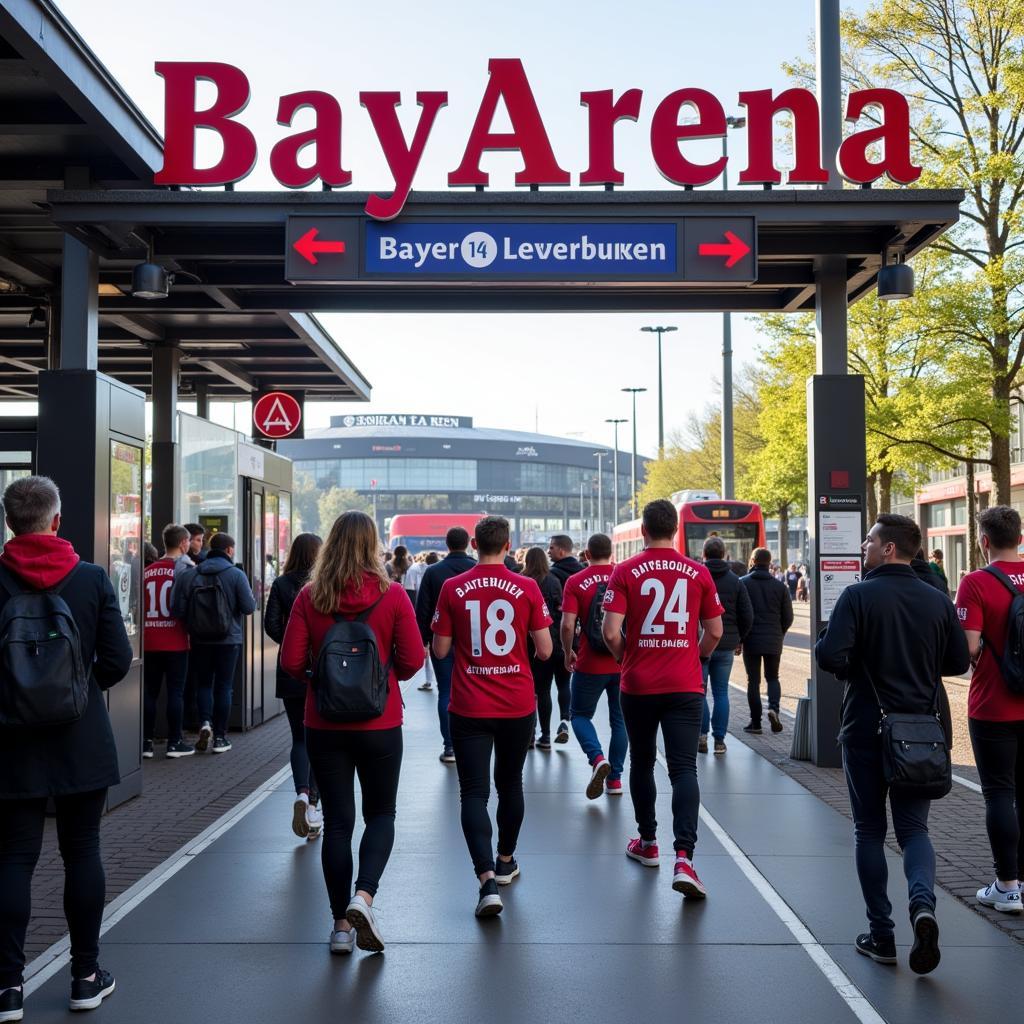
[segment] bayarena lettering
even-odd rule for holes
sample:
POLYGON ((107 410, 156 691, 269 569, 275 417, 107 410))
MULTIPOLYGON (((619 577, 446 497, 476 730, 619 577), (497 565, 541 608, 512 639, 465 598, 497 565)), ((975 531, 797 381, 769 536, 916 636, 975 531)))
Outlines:
MULTIPOLYGON (((165 163, 154 179, 158 185, 226 185, 243 179, 253 171, 260 157, 256 135, 240 118, 251 97, 250 82, 241 68, 213 61, 158 61, 154 67, 165 83, 165 163), (224 148, 214 165, 197 167, 195 139, 200 128, 217 133, 224 148), (211 82, 217 92, 211 106, 197 110, 198 83, 211 82)), ((650 111, 649 148, 654 165, 669 182, 682 187, 705 186, 720 177, 728 162, 725 156, 701 164, 684 156, 681 142, 724 137, 727 127, 725 108, 715 94, 687 85, 654 102, 640 89, 583 91, 578 96, 587 120, 589 165, 578 172, 578 185, 623 185, 626 177, 615 165, 618 122, 637 122, 644 110, 650 111)), ((479 166, 485 151, 516 151, 524 165, 514 176, 517 186, 570 186, 573 177, 554 150, 521 59, 495 57, 488 62, 489 77, 459 164, 446 176, 449 187, 486 187, 490 176, 479 166), (499 101, 503 103, 513 130, 499 133, 492 128, 499 101)), ((786 184, 826 184, 818 100, 810 90, 794 87, 775 94, 769 89, 739 91, 738 104, 746 108, 748 165, 738 173, 739 184, 781 185, 784 176, 776 164, 775 119, 784 114, 792 120, 793 167, 786 175, 786 184)), ((321 90, 301 90, 280 96, 276 123, 290 129, 312 118, 312 125, 278 140, 270 149, 269 166, 275 180, 287 188, 305 188, 318 180, 333 189, 351 185, 353 176, 344 159, 342 105, 334 95, 321 90)), ((910 112, 907 98, 888 88, 853 90, 846 99, 845 118, 856 124, 869 112, 871 124, 847 135, 835 155, 839 171, 851 183, 867 185, 885 177, 898 184, 910 184, 921 175, 910 154, 910 112)), ((412 189, 430 134, 448 99, 447 91, 427 90, 414 94, 421 111, 411 140, 398 121, 403 98, 399 91, 360 91, 359 98, 394 180, 392 195, 370 195, 364 210, 371 219, 391 220, 400 214, 412 189)), ((452 259, 453 241, 434 240, 427 249, 407 248, 381 237, 380 258, 401 260, 452 259)), ((544 253, 512 247, 500 250, 506 259, 569 259, 573 244, 581 255, 600 242, 582 238, 552 244, 544 253)), ((657 243, 639 242, 628 257, 621 249, 616 259, 654 260, 657 243)))

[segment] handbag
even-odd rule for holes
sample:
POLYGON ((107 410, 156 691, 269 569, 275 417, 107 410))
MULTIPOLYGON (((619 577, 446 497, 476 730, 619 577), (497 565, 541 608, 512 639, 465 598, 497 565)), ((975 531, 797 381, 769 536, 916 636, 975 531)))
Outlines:
POLYGON ((951 754, 939 712, 939 689, 941 678, 936 685, 931 712, 926 714, 886 711, 872 680, 865 672, 879 705, 881 716, 878 732, 881 739, 883 770, 885 780, 891 792, 909 798, 933 800, 943 798, 952 789, 952 769, 951 754))

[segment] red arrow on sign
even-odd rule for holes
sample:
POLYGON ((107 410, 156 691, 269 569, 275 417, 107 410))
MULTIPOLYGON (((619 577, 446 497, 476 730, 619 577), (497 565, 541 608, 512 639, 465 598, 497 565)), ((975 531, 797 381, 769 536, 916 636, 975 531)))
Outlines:
POLYGON ((318 229, 313 227, 293 243, 293 248, 311 264, 316 265, 318 261, 316 253, 345 253, 345 241, 317 241, 318 229))
POLYGON ((702 256, 724 256, 728 257, 724 267, 731 268, 751 251, 749 246, 740 238, 731 231, 725 231, 726 243, 700 243, 697 253, 702 256))

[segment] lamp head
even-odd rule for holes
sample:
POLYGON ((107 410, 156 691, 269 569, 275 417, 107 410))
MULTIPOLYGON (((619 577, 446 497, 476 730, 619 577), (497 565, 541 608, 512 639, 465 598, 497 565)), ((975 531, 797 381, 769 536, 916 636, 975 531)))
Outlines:
POLYGON ((133 269, 131 293, 133 297, 147 299, 163 299, 168 297, 170 287, 173 282, 173 276, 164 268, 152 262, 147 261, 136 265, 133 269))
POLYGON ((904 300, 913 297, 915 288, 914 274, 913 269, 908 263, 896 263, 883 266, 879 271, 877 283, 877 293, 880 300, 887 301, 904 300))

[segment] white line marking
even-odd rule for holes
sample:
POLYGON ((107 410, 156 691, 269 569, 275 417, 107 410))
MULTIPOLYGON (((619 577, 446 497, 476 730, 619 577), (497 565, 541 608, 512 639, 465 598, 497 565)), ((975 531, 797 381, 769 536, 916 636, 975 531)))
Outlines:
POLYGON ((977 793, 982 793, 982 789, 980 785, 962 776, 953 773, 952 777, 953 781, 977 793))
MULTIPOLYGON (((285 765, 252 793, 237 804, 105 907, 100 933, 101 937, 187 865, 191 859, 205 850, 264 801, 290 774, 290 765, 285 765)), ((25 969, 24 995, 28 997, 70 962, 70 939, 66 936, 34 959, 25 969)))
MULTIPOLYGON (((886 1024, 884 1020, 839 965, 816 939, 785 900, 750 860, 729 834, 702 804, 699 817, 734 861, 749 881, 790 932, 853 1013, 862 1024, 886 1024)), ((667 772, 667 766, 662 751, 658 750, 657 759, 667 772)))

